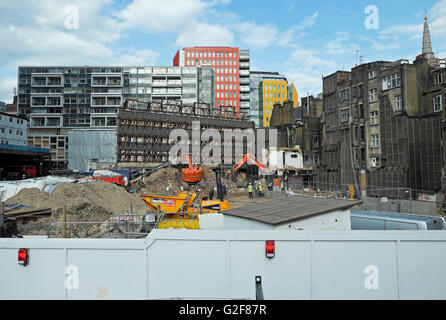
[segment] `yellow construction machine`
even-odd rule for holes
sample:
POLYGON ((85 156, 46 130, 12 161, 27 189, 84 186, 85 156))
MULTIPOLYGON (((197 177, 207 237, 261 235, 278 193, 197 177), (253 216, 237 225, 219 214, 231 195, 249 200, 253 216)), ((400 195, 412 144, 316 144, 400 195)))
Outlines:
POLYGON ((201 200, 199 207, 192 207, 193 202, 196 200, 197 194, 194 192, 190 192, 184 191, 176 196, 154 194, 141 196, 141 197, 152 211, 159 211, 158 219, 163 216, 162 221, 158 224, 158 228, 163 229, 176 228, 195 229, 199 229, 199 215, 219 212, 229 210, 230 206, 228 201, 224 199, 223 187, 221 181, 221 173, 218 167, 216 171, 217 191, 218 200, 201 200))

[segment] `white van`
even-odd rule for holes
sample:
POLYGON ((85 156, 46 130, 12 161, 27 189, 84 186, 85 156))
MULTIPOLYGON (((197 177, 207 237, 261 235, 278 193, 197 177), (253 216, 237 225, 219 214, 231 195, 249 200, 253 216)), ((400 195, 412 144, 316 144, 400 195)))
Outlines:
POLYGON ((428 216, 408 214, 393 213, 389 212, 367 211, 359 211, 351 210, 351 229, 354 230, 446 230, 446 223, 444 218, 435 216, 428 216))

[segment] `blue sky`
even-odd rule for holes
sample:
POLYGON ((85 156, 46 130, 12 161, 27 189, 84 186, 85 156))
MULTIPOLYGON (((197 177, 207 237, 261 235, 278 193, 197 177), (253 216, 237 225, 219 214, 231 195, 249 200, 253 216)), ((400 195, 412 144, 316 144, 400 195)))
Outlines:
POLYGON ((300 95, 315 94, 321 91, 321 77, 337 70, 348 70, 354 66, 359 56, 363 61, 408 59, 412 61, 420 53, 425 9, 428 13, 434 51, 438 57, 446 58, 446 0, 404 1, 336 1, 328 0, 306 1, 278 0, 274 1, 252 0, 23 0, 2 0, 0 4, 0 40, 3 45, 0 54, 0 100, 11 102, 13 89, 16 85, 17 65, 171 65, 176 50, 185 46, 204 45, 229 45, 251 50, 251 70, 276 71, 286 75, 289 81, 294 82, 300 95), (373 6, 378 15, 377 19, 370 20, 371 11, 365 12, 368 6, 373 6), (379 22, 378 29, 366 28, 366 21, 379 22))

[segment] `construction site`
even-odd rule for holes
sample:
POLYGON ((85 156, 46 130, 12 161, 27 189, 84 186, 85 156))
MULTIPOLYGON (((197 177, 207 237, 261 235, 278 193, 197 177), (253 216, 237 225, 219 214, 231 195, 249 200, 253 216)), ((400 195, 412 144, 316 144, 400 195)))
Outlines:
MULTIPOLYGON (((4 201, 3 236, 35 235, 53 237, 97 238, 109 237, 132 238, 145 236, 154 228, 176 228, 199 229, 199 215, 219 212, 240 207, 246 204, 261 202, 293 192, 285 189, 284 180, 290 175, 290 182, 302 165, 302 156, 299 148, 283 149, 265 148, 262 154, 270 163, 270 170, 252 154, 248 153, 250 147, 247 139, 231 137, 230 164, 195 164, 193 154, 188 152, 169 160, 169 151, 174 142, 170 135, 173 130, 182 129, 193 137, 193 124, 199 123, 199 130, 211 129, 223 136, 227 132, 253 131, 252 122, 247 121, 244 116, 227 109, 223 114, 211 114, 208 108, 200 106, 186 106, 174 101, 148 103, 146 110, 136 109, 133 101, 127 101, 118 112, 118 125, 114 133, 94 130, 74 130, 70 135, 70 166, 75 166, 77 170, 55 170, 50 176, 21 180, 0 182, 0 200, 4 201)), ((222 143, 218 147, 223 162, 228 144, 222 143)), ((192 143, 186 142, 187 151, 192 143)), ((201 141, 200 148, 206 144, 201 141)))
MULTIPOLYGON (((426 11, 424 21, 422 53, 413 60, 365 61, 356 49, 356 66, 347 71, 332 69, 343 64, 323 58, 326 53, 289 45, 296 30, 304 42, 303 27, 316 27, 317 12, 281 34, 280 50, 294 49, 290 60, 276 61, 278 66, 290 68, 287 72, 251 71, 250 51, 232 47, 190 47, 177 50, 172 66, 100 66, 94 65, 18 66, 15 112, 0 111, 0 299, 61 300, 111 299, 172 300, 347 300, 446 299, 446 272, 446 173, 445 134, 446 60, 434 56, 426 11), (286 78, 317 84, 318 80, 308 70, 330 72, 321 76, 321 93, 299 98, 296 86, 286 78), (312 69, 314 64, 324 64, 324 68, 312 69)), ((136 57, 130 53, 102 61, 146 61, 159 53, 137 47, 136 57)), ((337 49, 333 42, 350 40, 349 32, 338 32, 324 50, 348 57, 347 51, 337 49)), ((130 10, 114 15, 123 21, 142 1, 119 5, 130 10)), ((195 26, 209 28, 208 38, 221 29, 194 20, 195 26)), ((183 42, 191 30, 186 24, 176 41, 183 42)), ((236 28, 238 33, 261 24, 247 23, 236 28)), ((191 315, 168 307, 162 314, 191 315)), ((153 19, 160 15, 140 9, 142 17, 153 19)), ((130 44, 135 39, 127 22, 125 29, 130 44)), ((441 14, 433 13, 436 29, 441 14)), ((46 20, 43 15, 32 14, 41 22, 46 20)), ((230 1, 221 1, 218 6, 231 5, 230 1)), ((27 61, 38 61, 19 53, 27 61)), ((225 12, 217 17, 234 17, 225 12)), ((351 41, 361 38, 352 34, 351 41)), ((205 311, 211 316, 212 306, 205 311)))

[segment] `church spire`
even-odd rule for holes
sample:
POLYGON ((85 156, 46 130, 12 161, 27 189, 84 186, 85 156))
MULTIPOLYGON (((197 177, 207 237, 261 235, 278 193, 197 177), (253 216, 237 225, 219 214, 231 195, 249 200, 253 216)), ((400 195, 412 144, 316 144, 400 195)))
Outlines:
POLYGON ((425 11, 424 31, 423 32, 423 39, 422 54, 424 55, 426 59, 430 60, 434 58, 433 50, 432 49, 432 45, 429 28, 427 18, 427 12, 425 11))

